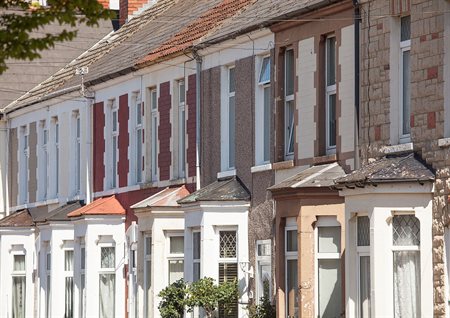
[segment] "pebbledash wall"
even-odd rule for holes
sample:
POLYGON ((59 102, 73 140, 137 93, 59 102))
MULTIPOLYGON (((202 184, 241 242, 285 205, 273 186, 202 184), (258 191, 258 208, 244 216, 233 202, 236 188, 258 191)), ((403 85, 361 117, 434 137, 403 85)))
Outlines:
POLYGON ((446 1, 420 0, 402 1, 402 7, 399 1, 361 1, 361 99, 360 152, 362 163, 366 163, 389 152, 401 150, 413 150, 419 153, 424 160, 436 170, 436 180, 434 184, 432 232, 432 253, 434 297, 434 317, 443 317, 450 312, 446 302, 449 298, 445 259, 445 245, 444 234, 448 232, 449 220, 448 204, 450 200, 450 149, 450 83, 449 79, 450 61, 450 2, 446 1), (394 46, 392 42, 399 24, 399 16, 410 15, 411 19, 411 143, 399 145, 397 134, 398 116, 396 112, 399 103, 395 96, 399 90, 396 69, 394 46), (410 3, 410 10, 406 5, 410 3))

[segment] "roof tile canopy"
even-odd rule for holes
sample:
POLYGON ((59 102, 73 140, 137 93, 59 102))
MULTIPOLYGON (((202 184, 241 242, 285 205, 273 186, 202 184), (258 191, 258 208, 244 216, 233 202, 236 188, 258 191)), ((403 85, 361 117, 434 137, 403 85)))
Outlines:
POLYGON ((110 197, 102 198, 98 199, 87 205, 69 213, 67 216, 70 217, 91 216, 94 215, 125 215, 125 209, 116 198, 114 195, 110 197))
POLYGON ((250 193, 246 186, 242 182, 236 175, 231 177, 223 178, 216 181, 201 189, 178 201, 179 204, 187 204, 202 201, 246 201, 250 200, 250 193))
POLYGON ((71 212, 80 208, 84 205, 81 201, 72 201, 55 209, 48 212, 46 209, 34 208, 29 209, 29 210, 34 222, 62 221, 70 221, 68 214, 71 212))
POLYGON ((341 178, 338 178, 335 183, 339 185, 350 184, 372 184, 386 182, 418 182, 433 181, 435 177, 434 171, 425 165, 417 155, 411 153, 405 155, 389 156, 368 164, 357 170, 341 178))
POLYGON ((34 226, 34 223, 30 214, 28 210, 26 209, 16 212, 15 212, 4 218, 0 220, 0 228, 9 227, 30 227, 34 226))
POLYGON ((167 188, 133 205, 131 208, 135 209, 151 207, 177 207, 180 205, 176 202, 182 199, 190 194, 185 185, 175 188, 167 188))

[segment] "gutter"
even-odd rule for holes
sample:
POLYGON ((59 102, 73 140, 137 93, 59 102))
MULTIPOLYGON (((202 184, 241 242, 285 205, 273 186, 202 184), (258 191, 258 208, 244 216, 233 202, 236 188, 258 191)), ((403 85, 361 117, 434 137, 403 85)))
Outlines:
POLYGON ((354 84, 355 111, 355 116, 354 151, 354 168, 355 170, 360 168, 359 147, 359 139, 360 117, 360 32, 361 14, 358 0, 353 0, 354 10, 354 62, 355 81, 354 84))

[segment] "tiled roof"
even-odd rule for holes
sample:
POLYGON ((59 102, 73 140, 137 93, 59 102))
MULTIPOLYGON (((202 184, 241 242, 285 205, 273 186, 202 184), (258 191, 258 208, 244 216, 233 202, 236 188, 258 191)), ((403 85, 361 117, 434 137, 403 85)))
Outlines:
POLYGON ((86 216, 97 215, 124 215, 126 211, 124 208, 116 198, 115 196, 110 196, 112 197, 101 198, 94 201, 89 204, 82 207, 67 214, 68 217, 78 217, 88 215, 86 216))
POLYGON ((34 223, 30 214, 28 210, 26 209, 12 213, 8 216, 0 220, 0 227, 30 227, 34 226, 34 223))
POLYGON ((195 42, 218 27, 222 22, 236 14, 256 0, 225 0, 202 14, 196 19, 190 23, 180 31, 159 47, 150 52, 147 56, 138 62, 138 64, 144 64, 184 50, 191 47, 195 42))
POLYGON ((83 203, 79 201, 73 201, 56 208, 50 211, 46 209, 38 208, 34 208, 30 209, 30 213, 32 217, 34 222, 62 221, 70 221, 68 214, 73 211, 77 210, 83 206, 83 203))
POLYGON ((339 185, 350 184, 364 184, 388 182, 418 182, 433 181, 435 178, 435 172, 425 164, 417 155, 411 153, 405 155, 389 156, 368 164, 335 181, 335 183, 339 185))
POLYGON ((234 177, 223 178, 216 181, 191 194, 183 199, 178 201, 179 204, 185 204, 197 202, 202 201, 250 201, 250 193, 246 186, 242 182, 237 176, 232 176, 234 177))
POLYGON ((135 209, 151 207, 176 207, 180 205, 176 202, 191 194, 184 185, 176 188, 167 188, 131 206, 131 208, 135 209))
POLYGON ((344 170, 336 163, 330 163, 332 164, 319 165, 310 167, 291 177, 277 184, 270 187, 269 190, 278 190, 292 188, 292 189, 303 188, 329 187, 334 185, 334 179, 345 176, 344 170))

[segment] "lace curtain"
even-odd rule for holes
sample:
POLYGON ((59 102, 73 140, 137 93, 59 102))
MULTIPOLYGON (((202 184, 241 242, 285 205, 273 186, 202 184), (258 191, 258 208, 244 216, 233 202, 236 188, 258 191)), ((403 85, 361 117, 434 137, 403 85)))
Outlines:
POLYGON ((411 318, 420 317, 420 253, 417 251, 396 251, 394 254, 394 313, 396 318, 407 317, 411 318))
POLYGON ((99 314, 100 318, 114 318, 115 309, 115 274, 100 274, 100 302, 99 306, 100 306, 99 314))
POLYGON ((24 276, 14 276, 13 279, 12 305, 12 318, 25 318, 25 305, 26 283, 26 277, 24 276))

